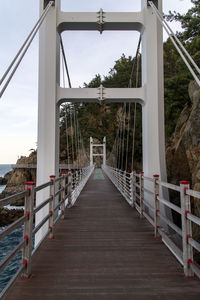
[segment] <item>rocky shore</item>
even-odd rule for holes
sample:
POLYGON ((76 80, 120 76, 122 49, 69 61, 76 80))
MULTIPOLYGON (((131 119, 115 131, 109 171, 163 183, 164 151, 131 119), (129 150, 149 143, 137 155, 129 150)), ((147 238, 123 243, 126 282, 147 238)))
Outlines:
MULTIPOLYGON (((7 197, 20 192, 24 190, 25 185, 24 187, 25 182, 30 181, 36 181, 36 170, 32 169, 25 169, 21 168, 19 169, 15 169, 12 171, 6 174, 3 178, 1 176, 0 181, 0 185, 5 185, 6 183, 6 187, 5 189, 0 195, 0 199, 7 197)), ((13 222, 23 215, 25 210, 21 209, 16 209, 0 208, 0 226, 5 226, 13 222)), ((18 159, 17 164, 19 165, 32 164, 36 164, 36 153, 34 152, 35 153, 31 153, 29 157, 25 157, 23 156, 18 159)), ((24 198, 23 198, 11 204, 14 206, 23 206, 24 204, 24 198)))

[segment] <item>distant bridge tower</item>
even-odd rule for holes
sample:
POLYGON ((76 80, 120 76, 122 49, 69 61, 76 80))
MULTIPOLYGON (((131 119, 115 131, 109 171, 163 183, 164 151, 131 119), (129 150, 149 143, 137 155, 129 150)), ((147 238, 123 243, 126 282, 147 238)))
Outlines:
MULTIPOLYGON (((91 102, 137 102, 142 105, 143 117, 143 169, 146 176, 151 176, 156 173, 161 175, 161 180, 166 180, 165 146, 164 133, 164 108, 163 85, 163 45, 162 26, 159 22, 147 0, 141 0, 142 9, 140 12, 106 13, 101 10, 98 14, 95 12, 86 13, 60 12, 60 0, 54 0, 54 5, 50 10, 40 30, 39 45, 39 94, 38 117, 38 141, 37 164, 37 185, 41 184, 45 182, 49 179, 49 175, 57 175, 59 170, 59 106, 64 102, 74 101, 87 102, 87 98, 91 102), (128 89, 107 89, 102 87, 95 89, 81 88, 83 89, 64 89, 59 86, 60 64, 60 47, 59 34, 66 30, 94 30, 102 32, 105 30, 134 30, 139 31, 142 35, 142 88, 128 89)), ((44 192, 39 192, 37 198, 37 206, 44 200, 48 198, 48 194, 44 192)), ((36 215, 36 225, 40 222, 41 218, 48 213, 48 208, 44 208, 40 213, 36 215)), ((40 240, 48 228, 46 226, 39 231, 36 237, 36 243, 40 240)), ((40 10, 42 12, 50 0, 40 0, 40 10)), ((162 0, 152 0, 161 12, 162 10, 162 0)))
POLYGON ((103 157, 103 165, 107 164, 106 163, 106 137, 103 138, 103 144, 95 144, 93 143, 93 139, 94 138, 90 137, 90 166, 93 166, 94 164, 94 157, 103 157), (94 147, 102 147, 103 149, 103 153, 99 154, 101 153, 94 153, 94 147))

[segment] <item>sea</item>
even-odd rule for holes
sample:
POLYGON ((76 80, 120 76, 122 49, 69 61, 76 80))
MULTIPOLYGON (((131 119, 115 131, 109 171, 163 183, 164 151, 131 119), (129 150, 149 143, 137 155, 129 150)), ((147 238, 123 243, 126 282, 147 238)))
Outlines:
MULTIPOLYGON (((4 175, 11 171, 12 171, 12 167, 11 164, 0 164, 0 177, 4 177, 4 175)), ((0 193, 5 189, 6 185, 0 185, 0 193)))
MULTIPOLYGON (((12 251, 19 243, 22 239, 23 231, 22 225, 10 234, 2 239, 0 239, 0 262, 8 255, 12 252, 12 251)), ((2 272, 0 272, 0 293, 2 292, 15 273, 16 273, 20 266, 22 257, 22 253, 20 251, 12 260, 2 272)), ((3 177, 4 175, 12 170, 12 168, 10 164, 0 164, 0 177, 3 177)), ((0 185, 0 193, 5 189, 6 185, 0 185)), ((5 227, 0 227, 0 231, 4 230, 5 227)))

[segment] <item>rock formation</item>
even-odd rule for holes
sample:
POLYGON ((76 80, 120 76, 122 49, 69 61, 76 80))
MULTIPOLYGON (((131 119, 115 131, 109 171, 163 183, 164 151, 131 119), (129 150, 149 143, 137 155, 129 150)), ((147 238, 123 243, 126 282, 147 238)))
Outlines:
MULTIPOLYGON (((179 118, 175 131, 174 135, 171 141, 166 150, 167 165, 168 181, 175 184, 179 184, 179 180, 190 180, 192 189, 200 191, 200 89, 196 83, 197 82, 192 81, 189 86, 189 95, 191 100, 191 104, 186 104, 179 118)), ((196 215, 200 216, 200 200, 194 199, 193 203, 194 209, 196 215)))

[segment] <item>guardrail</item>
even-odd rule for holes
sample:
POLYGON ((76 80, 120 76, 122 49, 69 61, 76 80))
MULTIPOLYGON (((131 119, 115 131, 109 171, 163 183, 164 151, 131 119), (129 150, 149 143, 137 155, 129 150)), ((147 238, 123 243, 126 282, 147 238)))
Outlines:
POLYGON ((24 197, 25 201, 24 208, 24 215, 13 223, 8 226, 2 231, 0 233, 0 239, 2 239, 11 233, 20 226, 24 225, 23 232, 23 239, 0 263, 0 272, 4 269, 15 256, 22 250, 22 266, 0 294, 0 299, 2 298, 18 276, 20 273, 22 278, 27 279, 31 277, 31 264, 32 258, 43 242, 48 237, 52 240, 54 233, 54 228, 59 219, 65 217, 65 209, 74 205, 80 193, 93 171, 95 167, 86 167, 73 173, 69 170, 67 174, 63 172, 60 177, 51 176, 49 181, 39 186, 35 187, 34 182, 26 182, 24 191, 6 198, 0 200, 0 207, 10 204, 24 197), (48 221, 48 230, 35 249, 33 246, 33 239, 35 235, 48 221), (47 188, 49 189, 49 197, 43 201, 39 206, 35 206, 35 199, 37 192, 47 188), (49 207, 47 215, 35 226, 34 222, 35 214, 48 205, 49 207))
POLYGON ((102 166, 103 169, 113 183, 131 206, 136 208, 141 217, 145 217, 151 224, 154 228, 154 237, 162 237, 162 240, 169 249, 183 266, 185 277, 193 277, 195 275, 200 279, 200 266, 194 259, 193 252, 194 248, 200 254, 200 243, 193 238, 192 225, 200 226, 200 218, 191 213, 191 204, 190 197, 192 197, 200 199, 200 192, 195 191, 190 189, 190 183, 187 181, 181 181, 179 186, 159 180, 159 175, 154 175, 152 178, 145 176, 143 172, 137 174, 135 170, 130 173, 113 168, 109 166, 102 166), (166 216, 162 214, 160 208, 161 204, 169 208, 177 213, 181 215, 181 228, 166 216), (180 193, 180 206, 173 204, 168 200, 163 198, 162 188, 166 188, 180 193), (182 240, 182 246, 181 248, 166 230, 162 224, 166 224, 180 236, 182 240), (148 200, 152 198, 152 202, 148 200))

